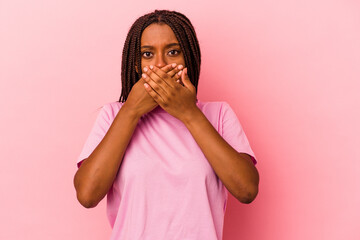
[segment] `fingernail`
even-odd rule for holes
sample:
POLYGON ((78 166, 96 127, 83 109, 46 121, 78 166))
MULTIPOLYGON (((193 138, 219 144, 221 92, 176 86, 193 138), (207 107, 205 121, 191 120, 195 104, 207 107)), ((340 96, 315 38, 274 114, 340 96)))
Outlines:
POLYGON ((181 76, 182 70, 177 73, 180 77, 181 76))
POLYGON ((174 63, 171 65, 174 69, 176 67, 176 63, 174 63))
POLYGON ((144 72, 147 72, 148 68, 146 67, 143 68, 144 72))
POLYGON ((150 69, 153 69, 153 65, 150 65, 150 69))
POLYGON ((183 65, 179 65, 178 68, 178 69, 182 69, 183 67, 183 65))

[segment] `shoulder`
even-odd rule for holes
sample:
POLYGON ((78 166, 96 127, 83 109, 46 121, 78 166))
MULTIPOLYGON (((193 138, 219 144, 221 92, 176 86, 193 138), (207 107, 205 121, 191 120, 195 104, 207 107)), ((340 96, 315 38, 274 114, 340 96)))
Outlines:
POLYGON ((211 122, 215 125, 218 125, 222 123, 226 117, 228 110, 230 106, 226 101, 198 101, 197 105, 199 109, 200 109, 210 122, 211 122))
POLYGON ((124 103, 123 102, 113 101, 112 102, 108 102, 104 104, 100 107, 100 110, 99 115, 101 115, 105 118, 109 120, 113 120, 117 114, 124 103))
POLYGON ((204 112, 213 113, 222 114, 226 109, 231 108, 229 104, 225 101, 202 101, 198 100, 197 104, 200 109, 204 112))
POLYGON ((104 105, 104 106, 107 110, 118 111, 119 111, 119 110, 122 106, 124 104, 123 102, 113 101, 114 102, 109 102, 104 105))

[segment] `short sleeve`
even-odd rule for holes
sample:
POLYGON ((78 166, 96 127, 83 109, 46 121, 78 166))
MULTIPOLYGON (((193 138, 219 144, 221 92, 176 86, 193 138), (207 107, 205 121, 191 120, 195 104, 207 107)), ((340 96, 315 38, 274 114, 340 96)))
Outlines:
POLYGON ((221 111, 220 109, 220 114, 222 121, 222 136, 226 142, 232 146, 232 147, 239 152, 246 153, 250 155, 255 166, 257 162, 256 157, 252 150, 248 140, 240 122, 239 121, 236 114, 227 102, 222 102, 221 111))
POLYGON ((79 168, 83 160, 89 156, 101 141, 107 132, 110 127, 111 123, 111 114, 111 108, 110 104, 106 104, 101 108, 90 132, 90 133, 87 138, 80 154, 78 157, 77 162, 77 167, 79 168))

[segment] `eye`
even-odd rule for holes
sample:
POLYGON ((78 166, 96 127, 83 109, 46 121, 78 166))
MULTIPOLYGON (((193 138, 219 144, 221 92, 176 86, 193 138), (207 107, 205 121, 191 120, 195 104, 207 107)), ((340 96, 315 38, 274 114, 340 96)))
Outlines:
POLYGON ((169 54, 172 55, 177 55, 181 52, 178 50, 174 50, 176 49, 169 51, 169 53, 173 52, 171 53, 177 52, 174 54, 169 54))
POLYGON ((142 55, 143 57, 148 58, 150 57, 150 55, 148 55, 152 53, 150 52, 143 52, 142 55))

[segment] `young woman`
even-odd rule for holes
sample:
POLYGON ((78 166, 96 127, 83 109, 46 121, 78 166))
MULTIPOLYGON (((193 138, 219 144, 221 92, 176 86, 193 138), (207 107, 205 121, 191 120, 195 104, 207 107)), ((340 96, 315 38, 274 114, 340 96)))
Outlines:
POLYGON ((107 194, 107 210, 108 218, 113 229, 111 239, 164 239, 169 240, 182 239, 222 239, 223 223, 227 200, 227 190, 242 203, 252 203, 258 192, 259 174, 254 166, 257 162, 241 125, 230 105, 226 102, 202 102, 196 98, 201 59, 199 44, 194 29, 188 18, 176 11, 156 10, 137 19, 130 29, 123 49, 121 78, 122 82, 122 91, 119 101, 108 103, 102 107, 88 138, 77 161, 78 169, 74 177, 74 184, 79 202, 86 208, 95 207, 107 194))

